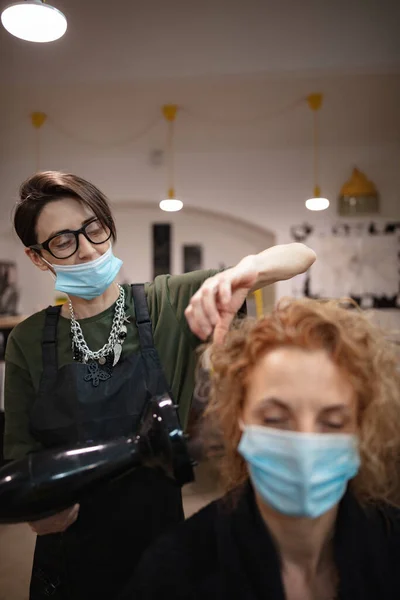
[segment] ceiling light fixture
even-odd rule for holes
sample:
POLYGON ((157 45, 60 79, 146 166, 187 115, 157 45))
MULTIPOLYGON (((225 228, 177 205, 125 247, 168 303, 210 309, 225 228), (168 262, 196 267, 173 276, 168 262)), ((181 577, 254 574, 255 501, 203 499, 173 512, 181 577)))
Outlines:
POLYGON ((8 6, 2 11, 1 20, 4 27, 9 33, 20 39, 31 42, 42 43, 54 41, 62 37, 65 33, 67 29, 67 22, 66 18, 62 12, 50 5, 46 4, 44 0, 26 0, 14 3, 8 6))
POLYGON ((164 105, 162 109, 163 115, 168 124, 167 141, 168 178, 169 184, 168 197, 160 202, 159 206, 163 211, 170 212, 177 212, 183 208, 183 202, 176 198, 174 186, 174 149, 173 145, 174 137, 174 124, 178 107, 175 105, 164 105))
POLYGON ((313 211, 321 211, 327 209, 330 203, 328 199, 321 197, 321 190, 318 183, 319 173, 319 149, 318 126, 318 110, 321 108, 323 96, 319 93, 312 94, 307 97, 307 101, 310 108, 313 112, 313 140, 314 162, 314 180, 315 184, 314 191, 314 197, 306 200, 305 204, 307 209, 313 211))

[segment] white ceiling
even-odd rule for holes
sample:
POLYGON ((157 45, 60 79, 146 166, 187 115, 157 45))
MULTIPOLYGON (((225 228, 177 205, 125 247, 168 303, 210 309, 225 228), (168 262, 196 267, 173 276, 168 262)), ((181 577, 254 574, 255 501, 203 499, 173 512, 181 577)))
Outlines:
MULTIPOLYGON (((142 78, 176 77, 233 74, 299 72, 366 69, 371 72, 400 66, 400 2, 396 0, 110 0, 51 0, 68 18, 69 27, 66 35, 60 40, 49 45, 32 44, 16 40, 1 28, 0 38, 1 66, 0 76, 3 83, 44 83, 131 81, 142 78)), ((7 5, 8 0, 1 0, 1 4, 7 5)))
MULTIPOLYGON (((311 119, 304 98, 309 92, 322 91, 325 97, 321 120, 321 143, 329 145, 361 145, 400 144, 400 0, 164 0, 50 0, 68 17, 69 27, 64 38, 52 44, 31 44, 16 39, 0 28, 0 73, 2 110, 0 116, 4 155, 21 157, 32 148, 21 145, 21 138, 29 141, 30 127, 28 115, 33 110, 44 111, 62 128, 74 136, 108 144, 140 129, 157 115, 162 104, 173 101, 183 107, 177 127, 177 151, 235 151, 310 145, 311 141, 311 119), (254 124, 239 124, 254 118, 254 124)), ((148 150, 163 144, 163 132, 156 128, 141 144, 140 148, 148 150)), ((60 142, 68 146, 67 138, 59 137, 60 142)))
POLYGON ((2 98, 4 110, 0 111, 1 149, 4 157, 16 156, 20 159, 32 154, 34 138, 29 115, 34 109, 48 113, 49 119, 43 129, 43 146, 52 152, 94 154, 106 151, 115 151, 147 153, 153 149, 163 147, 165 142, 165 125, 162 120, 160 107, 167 102, 176 102, 182 107, 177 116, 175 148, 177 152, 238 152, 311 146, 312 140, 312 117, 305 99, 310 92, 321 91, 324 95, 324 102, 319 116, 321 145, 337 147, 350 146, 400 145, 400 75, 366 75, 313 77, 269 76, 230 76, 211 78, 183 78, 135 84, 126 83, 110 85, 106 84, 43 86, 4 89, 2 98), (160 122, 135 143, 119 147, 117 142, 133 136, 158 117, 160 122))

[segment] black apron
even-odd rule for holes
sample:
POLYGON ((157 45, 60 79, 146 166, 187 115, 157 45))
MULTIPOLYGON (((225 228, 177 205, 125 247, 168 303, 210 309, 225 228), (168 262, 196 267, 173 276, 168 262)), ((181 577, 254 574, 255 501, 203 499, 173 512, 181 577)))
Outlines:
MULTIPOLYGON (((168 527, 183 520, 181 489, 158 469, 141 468, 107 484, 92 496, 82 501, 77 521, 65 533, 37 536, 30 591, 30 600, 49 598, 56 600, 113 600, 130 578, 144 549, 168 527)), ((117 363, 109 379, 94 387, 91 381, 85 381, 86 365, 79 363, 68 364, 57 370, 57 325, 61 307, 47 308, 42 347, 43 357, 43 371, 39 392, 30 416, 32 433, 46 448, 79 442, 98 441, 131 434, 136 428, 146 403, 152 396, 170 392, 153 340, 152 329, 143 285, 133 285, 132 290, 141 351, 117 363)))

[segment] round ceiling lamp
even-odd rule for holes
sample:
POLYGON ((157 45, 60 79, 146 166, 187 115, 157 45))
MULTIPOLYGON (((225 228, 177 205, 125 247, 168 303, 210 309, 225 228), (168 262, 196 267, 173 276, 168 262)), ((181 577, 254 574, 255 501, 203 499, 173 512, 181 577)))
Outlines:
POLYGON ((321 196, 320 186, 318 185, 319 169, 319 150, 318 127, 318 112, 321 107, 323 98, 322 94, 316 93, 308 96, 307 100, 309 107, 313 113, 313 140, 314 162, 314 179, 315 183, 314 190, 314 196, 305 201, 306 209, 313 211, 321 211, 325 210, 329 207, 330 203, 328 199, 321 196))
POLYGON ((183 202, 180 200, 175 198, 175 193, 172 187, 168 192, 168 197, 160 202, 159 206, 163 211, 168 212, 177 212, 183 208, 183 202))
POLYGON ((180 211, 183 207, 183 202, 176 198, 174 186, 174 149, 173 145, 174 137, 174 125, 178 108, 176 105, 164 105, 162 108, 163 115, 168 124, 167 141, 168 176, 169 186, 167 198, 162 200, 159 204, 160 209, 167 212, 175 212, 180 211))
POLYGON ((324 210, 328 208, 330 204, 329 200, 320 196, 319 188, 314 189, 314 197, 306 200, 305 204, 307 209, 313 211, 320 211, 324 210))
POLYGON ((67 22, 66 18, 62 12, 52 6, 45 3, 44 0, 25 0, 8 6, 2 11, 1 20, 4 27, 9 33, 20 39, 31 42, 42 43, 54 41, 62 37, 65 33, 67 29, 67 22))

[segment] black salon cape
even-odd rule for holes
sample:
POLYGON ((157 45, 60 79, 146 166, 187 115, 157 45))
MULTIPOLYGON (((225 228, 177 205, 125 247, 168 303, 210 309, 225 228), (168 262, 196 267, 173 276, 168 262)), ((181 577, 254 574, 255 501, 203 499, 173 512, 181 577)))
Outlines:
MULTIPOLYGON (((178 600, 285 600, 285 595, 280 574, 279 558, 273 541, 258 511, 251 486, 247 484, 241 491, 238 503, 232 511, 224 500, 214 502, 179 526, 169 535, 161 537, 145 554, 129 586, 118 600, 152 600, 166 598, 178 600)), ((340 581, 337 598, 341 600, 400 600, 400 511, 370 509, 366 511, 360 507, 349 491, 340 504, 335 537, 335 555, 340 581)))

